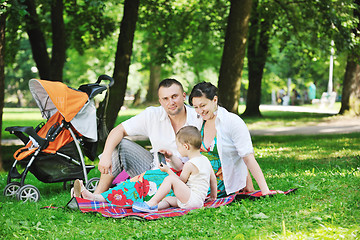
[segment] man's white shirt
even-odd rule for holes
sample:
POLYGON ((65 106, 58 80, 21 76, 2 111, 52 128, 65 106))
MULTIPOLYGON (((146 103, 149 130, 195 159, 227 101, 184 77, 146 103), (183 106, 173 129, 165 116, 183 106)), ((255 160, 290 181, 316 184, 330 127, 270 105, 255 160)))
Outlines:
MULTIPOLYGON (((157 107, 149 107, 139 114, 121 123, 129 136, 142 135, 148 137, 151 143, 152 147, 151 151, 154 156, 153 169, 158 167, 157 152, 161 149, 170 150, 171 152, 179 157, 181 157, 177 149, 175 141, 175 133, 168 115, 162 106, 157 107)), ((202 119, 198 116, 193 108, 185 105, 187 117, 184 127, 189 125, 197 127, 200 131, 202 123, 202 119)))

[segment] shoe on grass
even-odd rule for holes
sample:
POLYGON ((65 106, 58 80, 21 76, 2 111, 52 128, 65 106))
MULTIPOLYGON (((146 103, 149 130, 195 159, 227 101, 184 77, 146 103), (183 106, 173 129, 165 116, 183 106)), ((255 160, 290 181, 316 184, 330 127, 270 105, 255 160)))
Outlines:
POLYGON ((149 213, 158 211, 158 205, 156 205, 151 207, 145 202, 134 202, 132 206, 132 208, 133 212, 138 213, 149 213))

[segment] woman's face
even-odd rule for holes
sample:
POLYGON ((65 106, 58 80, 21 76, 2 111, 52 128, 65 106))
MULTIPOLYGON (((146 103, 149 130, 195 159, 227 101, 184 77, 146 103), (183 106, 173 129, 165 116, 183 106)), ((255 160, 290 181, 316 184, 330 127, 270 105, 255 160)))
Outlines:
POLYGON ((209 120, 214 118, 215 116, 215 111, 217 111, 217 96, 213 97, 215 98, 211 100, 207 98, 204 95, 200 97, 193 97, 192 102, 194 108, 197 113, 205 120, 209 120))

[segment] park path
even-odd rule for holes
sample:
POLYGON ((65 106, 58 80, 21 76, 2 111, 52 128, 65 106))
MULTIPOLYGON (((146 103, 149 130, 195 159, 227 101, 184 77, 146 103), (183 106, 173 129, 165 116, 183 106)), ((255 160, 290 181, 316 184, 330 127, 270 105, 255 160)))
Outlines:
MULTIPOLYGON (((360 132, 360 117, 340 116, 333 116, 330 120, 317 123, 313 123, 305 126, 295 127, 287 127, 271 128, 254 130, 250 130, 251 135, 254 136, 261 135, 265 136, 278 135, 305 135, 328 134, 345 133, 360 132)), ((259 110, 281 111, 304 112, 322 113, 327 114, 331 114, 335 115, 338 111, 337 109, 328 109, 312 108, 300 106, 291 106, 269 105, 261 105, 259 110)), ((2 145, 22 145, 22 142, 18 139, 3 139, 1 142, 2 145)), ((142 137, 131 137, 132 140, 143 139, 142 137)))
MULTIPOLYGON (((291 135, 313 135, 324 134, 347 133, 360 132, 360 117, 346 116, 335 116, 326 121, 316 123, 312 123, 308 125, 304 126, 294 127, 285 127, 262 129, 254 130, 250 130, 251 135, 291 135)), ((332 114, 334 115, 338 113, 338 109, 328 109, 312 108, 300 106, 291 106, 269 105, 261 105, 260 110, 284 111, 301 112, 308 112, 317 113, 332 114)))

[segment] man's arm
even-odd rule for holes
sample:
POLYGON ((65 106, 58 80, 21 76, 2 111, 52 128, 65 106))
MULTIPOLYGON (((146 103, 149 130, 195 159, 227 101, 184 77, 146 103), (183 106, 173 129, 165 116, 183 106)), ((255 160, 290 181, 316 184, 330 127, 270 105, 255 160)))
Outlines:
POLYGON ((102 153, 98 166, 98 168, 101 174, 111 174, 112 172, 112 153, 118 144, 120 143, 124 136, 128 136, 122 124, 119 124, 119 125, 111 130, 106 140, 103 153, 102 153))

